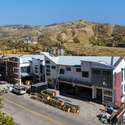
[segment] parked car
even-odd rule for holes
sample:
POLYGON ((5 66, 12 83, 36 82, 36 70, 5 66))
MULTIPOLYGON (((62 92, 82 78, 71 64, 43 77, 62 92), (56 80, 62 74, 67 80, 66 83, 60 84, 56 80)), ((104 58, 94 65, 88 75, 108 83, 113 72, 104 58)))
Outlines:
POLYGON ((18 85, 14 85, 12 91, 12 92, 20 95, 24 95, 26 92, 26 88, 23 86, 18 85))
POLYGON ((9 92, 12 92, 14 87, 13 83, 12 85, 11 83, 8 87, 9 92))

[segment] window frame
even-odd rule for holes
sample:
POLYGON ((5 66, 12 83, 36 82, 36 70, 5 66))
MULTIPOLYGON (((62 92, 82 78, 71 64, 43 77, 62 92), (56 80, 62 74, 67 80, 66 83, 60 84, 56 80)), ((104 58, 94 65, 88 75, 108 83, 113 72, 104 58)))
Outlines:
POLYGON ((82 71, 82 77, 85 78, 89 78, 89 72, 87 71, 82 71), (84 74, 84 75, 83 76, 83 74, 84 74), (86 75, 85 76, 85 74, 86 74, 86 75))
POLYGON ((50 64, 50 61, 49 60, 45 60, 46 65, 47 64, 50 64))
POLYGON ((66 67, 66 71, 71 71, 71 67, 66 67))
POLYGON ((76 67, 76 72, 81 72, 81 69, 82 68, 77 68, 76 67), (80 69, 79 71, 78 69, 79 69, 80 69))
POLYGON ((93 74, 97 75, 101 75, 101 70, 97 69, 93 69, 92 73, 93 71, 93 74))
POLYGON ((51 65, 51 69, 56 69, 56 66, 53 65, 52 67, 51 65))
POLYGON ((60 73, 59 71, 60 74, 65 74, 65 69, 60 69, 60 73), (62 71, 63 71, 63 72, 62 73, 62 71))

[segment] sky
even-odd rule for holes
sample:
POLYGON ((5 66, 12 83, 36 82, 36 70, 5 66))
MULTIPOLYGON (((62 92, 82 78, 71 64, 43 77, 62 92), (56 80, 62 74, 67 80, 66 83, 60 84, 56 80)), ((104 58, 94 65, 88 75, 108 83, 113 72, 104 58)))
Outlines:
POLYGON ((125 25, 125 0, 0 0, 0 25, 10 25, 19 24, 38 25, 46 25, 50 24, 57 23, 72 21, 76 21, 82 19, 88 21, 98 22, 103 23, 107 23, 125 25))

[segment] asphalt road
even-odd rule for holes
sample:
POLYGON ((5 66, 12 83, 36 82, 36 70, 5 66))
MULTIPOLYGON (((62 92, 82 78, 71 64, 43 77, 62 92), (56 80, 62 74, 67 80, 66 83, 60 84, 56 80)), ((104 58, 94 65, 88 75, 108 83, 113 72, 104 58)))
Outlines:
MULTIPOLYGON (((91 125, 96 124, 94 125, 99 125, 97 120, 95 118, 97 117, 92 117, 96 114, 90 114, 89 110, 91 111, 92 109, 86 110, 84 113, 84 109, 79 115, 77 114, 73 114, 64 112, 60 110, 50 106, 42 103, 38 101, 30 99, 28 95, 20 96, 10 93, 4 96, 4 106, 3 111, 10 115, 12 115, 17 123, 20 125, 91 125)), ((92 113, 94 113, 93 110, 92 113)))

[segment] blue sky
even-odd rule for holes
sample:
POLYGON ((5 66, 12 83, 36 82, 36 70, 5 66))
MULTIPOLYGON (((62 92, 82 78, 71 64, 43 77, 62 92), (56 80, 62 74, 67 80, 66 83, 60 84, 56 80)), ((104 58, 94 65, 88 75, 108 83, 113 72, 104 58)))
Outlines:
POLYGON ((13 24, 25 24, 40 25, 44 25, 48 24, 61 22, 72 21, 82 19, 90 21, 98 22, 102 22, 109 23, 125 25, 125 0, 0 0, 0 25, 13 24))

